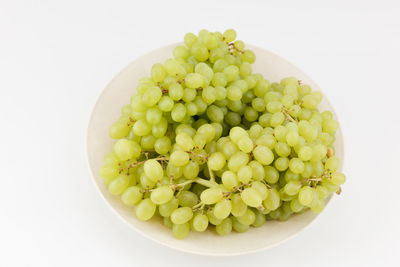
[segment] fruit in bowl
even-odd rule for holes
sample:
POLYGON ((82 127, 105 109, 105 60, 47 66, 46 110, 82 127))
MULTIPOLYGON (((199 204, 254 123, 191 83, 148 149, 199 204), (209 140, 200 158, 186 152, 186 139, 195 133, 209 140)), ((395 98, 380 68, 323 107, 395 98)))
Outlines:
POLYGON ((221 33, 202 30, 198 36, 190 33, 185 35, 184 44, 176 46, 173 51, 173 57, 152 66, 148 77, 140 79, 128 105, 123 106, 120 118, 110 126, 109 136, 116 140, 105 157, 99 172, 110 193, 120 197, 120 201, 140 220, 146 221, 158 215, 177 239, 185 238, 191 231, 202 232, 212 227, 221 236, 234 232, 245 232, 251 227, 260 227, 268 220, 286 221, 294 214, 310 209, 314 212, 320 212, 324 208, 325 200, 331 193, 340 192, 340 185, 344 183, 345 177, 339 170, 341 161, 335 154, 335 133, 339 126, 330 111, 320 111, 317 107, 324 96, 293 76, 272 83, 261 74, 253 73, 252 65, 256 60, 256 54, 245 47, 244 43, 236 38, 236 33, 233 29, 221 33))

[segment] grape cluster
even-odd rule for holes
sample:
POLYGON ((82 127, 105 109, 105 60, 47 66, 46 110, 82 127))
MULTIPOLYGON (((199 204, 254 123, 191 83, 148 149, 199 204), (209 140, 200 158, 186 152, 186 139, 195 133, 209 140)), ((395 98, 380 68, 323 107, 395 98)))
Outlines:
POLYGON ((236 40, 236 32, 231 29, 223 33, 201 30, 197 36, 191 33, 185 34, 184 45, 179 45, 173 51, 174 58, 153 65, 150 76, 140 79, 135 94, 131 97, 130 104, 123 107, 121 118, 110 127, 109 135, 116 140, 110 154, 106 155, 100 173, 111 194, 120 196, 125 205, 135 207, 134 211, 138 219, 145 221, 156 215, 161 216, 165 225, 170 228, 176 238, 185 238, 191 230, 203 232, 212 224, 219 235, 226 235, 232 231, 245 232, 250 226, 259 227, 267 220, 275 219, 285 221, 293 214, 302 212, 308 208, 319 213, 324 207, 324 199, 330 194, 341 190, 339 186, 345 182, 345 176, 338 171, 340 163, 333 146, 338 123, 329 111, 319 112, 317 106, 322 98, 321 92, 313 92, 309 86, 292 77, 282 79, 279 83, 271 83, 260 74, 253 74, 251 64, 255 62, 256 56, 251 50, 246 50, 243 41, 236 40))

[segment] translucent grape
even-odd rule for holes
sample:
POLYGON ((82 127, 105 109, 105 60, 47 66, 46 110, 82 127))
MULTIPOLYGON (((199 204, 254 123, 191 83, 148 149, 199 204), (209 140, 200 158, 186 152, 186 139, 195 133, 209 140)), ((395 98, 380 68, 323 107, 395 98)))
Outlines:
POLYGON ((225 199, 216 203, 213 212, 214 212, 214 216, 219 219, 224 219, 228 217, 232 209, 232 206, 230 201, 226 199, 225 199))
POLYGON ((264 146, 256 146, 258 147, 254 148, 253 153, 254 156, 257 161, 264 165, 268 165, 272 163, 274 159, 274 156, 272 152, 268 147, 264 146))
POLYGON ((187 222, 193 217, 193 213, 191 208, 187 207, 180 207, 182 208, 177 208, 177 209, 173 211, 170 217, 172 222, 175 224, 183 224, 187 222))
POLYGON ((208 205, 214 204, 221 200, 223 196, 223 194, 222 190, 218 187, 211 187, 213 188, 209 188, 203 191, 200 196, 201 201, 205 204, 208 205))
POLYGON ((136 216, 139 220, 146 221, 152 218, 155 213, 156 209, 156 205, 148 198, 143 200, 136 206, 135 213, 136 216))

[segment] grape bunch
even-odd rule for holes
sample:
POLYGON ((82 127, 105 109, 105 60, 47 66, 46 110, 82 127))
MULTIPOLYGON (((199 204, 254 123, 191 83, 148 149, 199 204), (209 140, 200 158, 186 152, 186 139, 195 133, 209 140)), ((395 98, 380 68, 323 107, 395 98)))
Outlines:
POLYGON ((333 146, 338 123, 329 111, 320 112, 317 107, 323 96, 293 77, 284 78, 278 83, 271 83, 260 74, 253 73, 251 64, 255 62, 256 56, 241 40, 236 40, 236 32, 230 28, 223 33, 201 30, 197 36, 191 33, 185 34, 184 45, 178 45, 173 51, 173 57, 152 66, 150 76, 140 79, 129 104, 122 107, 122 115, 109 129, 110 138, 116 139, 110 154, 106 155, 100 173, 111 194, 120 196, 123 203, 131 208, 138 219, 145 221, 160 215, 165 226, 169 227, 176 238, 185 238, 191 230, 201 232, 211 227, 220 235, 226 235, 232 231, 245 232, 250 226, 260 227, 268 220, 288 220, 291 215, 310 209, 319 213, 324 207, 324 199, 332 193, 341 191, 340 187, 345 181, 345 176, 339 172, 340 161, 333 146))

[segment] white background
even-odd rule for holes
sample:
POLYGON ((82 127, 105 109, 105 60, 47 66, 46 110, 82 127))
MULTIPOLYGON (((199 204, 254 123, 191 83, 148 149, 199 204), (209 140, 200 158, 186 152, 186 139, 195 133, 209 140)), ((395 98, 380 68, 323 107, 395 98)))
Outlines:
POLYGON ((399 94, 400 74, 400 6, 399 1, 220 1, 30 1, 1 1, 0 6, 0 211, 0 266, 257 266, 400 266, 400 199, 400 144, 399 94), (345 169, 348 179, 341 196, 335 198, 312 226, 292 240, 271 250, 249 255, 229 258, 211 258, 186 254, 166 248, 142 237, 119 220, 105 204, 91 182, 85 156, 85 131, 91 108, 101 91, 117 72, 135 58, 152 49, 181 40, 187 31, 196 32, 203 28, 213 30, 236 29, 241 40, 270 50, 288 59, 300 67, 318 83, 336 108, 345 137, 345 169))

